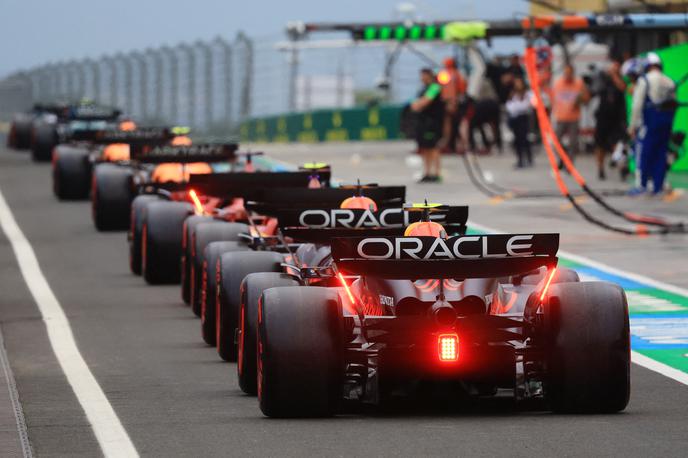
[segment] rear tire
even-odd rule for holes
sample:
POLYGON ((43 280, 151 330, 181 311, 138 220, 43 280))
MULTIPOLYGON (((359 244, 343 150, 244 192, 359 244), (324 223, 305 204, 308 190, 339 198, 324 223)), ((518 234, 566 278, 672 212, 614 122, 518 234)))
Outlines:
POLYGON ((202 293, 204 252, 206 246, 210 243, 216 241, 240 241, 239 235, 249 231, 248 226, 242 223, 233 223, 215 220, 198 225, 192 236, 191 270, 190 275, 191 282, 190 287, 190 296, 192 309, 195 315, 200 317, 202 293))
POLYGON ((56 197, 61 200, 75 200, 88 199, 91 181, 91 165, 89 161, 89 151, 81 148, 77 148, 64 145, 60 145, 55 148, 52 165, 53 179, 53 190, 56 197))
POLYGON ((340 399, 344 369, 343 346, 343 326, 341 306, 336 289, 313 287, 277 287, 262 292, 259 329, 258 389, 259 403, 262 412, 269 417, 306 417, 329 416, 336 412, 340 399))
POLYGON ((96 166, 93 173, 91 194, 92 208, 92 217, 96 228, 100 231, 125 230, 129 227, 130 205, 133 199, 132 178, 132 173, 130 169, 113 164, 101 163, 96 166))
POLYGON ((551 285, 544 308, 547 360, 547 373, 545 392, 552 409, 557 412, 608 413, 621 411, 627 406, 630 394, 630 336, 627 300, 624 291, 617 285, 604 282, 583 282, 551 285))
POLYGON ((239 386, 246 394, 257 395, 257 340, 258 312, 259 302, 263 292, 271 287, 294 286, 300 286, 299 281, 294 277, 283 273, 263 272, 261 273, 251 273, 245 277, 241 286, 241 302, 239 318, 239 335, 237 365, 237 371, 239 386))
POLYGON ((192 265, 191 263, 193 247, 192 241, 197 227, 200 223, 213 221, 212 216, 200 215, 194 215, 187 218, 184 223, 182 246, 183 251, 181 261, 182 283, 182 299, 186 304, 190 304, 191 300, 191 277, 192 265))
POLYGON ((178 283, 181 277, 180 266, 182 233, 184 220, 193 212, 190 204, 181 202, 160 201, 162 202, 149 202, 145 208, 145 219, 142 232, 142 275, 148 284, 169 284, 178 283))
POLYGON ((44 123, 35 123, 33 131, 33 140, 31 148, 32 159, 37 162, 46 162, 51 160, 53 148, 58 144, 58 137, 56 127, 56 125, 44 123))
POLYGON ((128 234, 129 248, 129 263, 131 272, 136 275, 141 275, 142 271, 142 237, 143 227, 146 211, 146 207, 148 203, 161 200, 161 198, 155 195, 139 195, 133 201, 131 206, 130 225, 128 234))
POLYGON ((238 327, 238 322, 241 298, 240 288, 243 280, 248 274, 264 272, 282 272, 283 256, 279 253, 264 251, 238 253, 227 253, 221 256, 217 282, 216 341, 218 353, 224 361, 236 361, 237 355, 237 347, 235 343, 235 332, 238 327))
POLYGON ((31 148, 31 141, 33 126, 33 117, 25 114, 21 114, 15 118, 12 124, 9 137, 8 135, 8 145, 14 149, 23 150, 31 148))
POLYGON ((203 278, 200 316, 201 320, 202 336, 207 345, 216 346, 215 316, 217 296, 217 282, 220 256, 221 257, 224 253, 249 250, 248 246, 240 242, 224 241, 216 241, 208 244, 204 251, 204 258, 202 278, 203 278))

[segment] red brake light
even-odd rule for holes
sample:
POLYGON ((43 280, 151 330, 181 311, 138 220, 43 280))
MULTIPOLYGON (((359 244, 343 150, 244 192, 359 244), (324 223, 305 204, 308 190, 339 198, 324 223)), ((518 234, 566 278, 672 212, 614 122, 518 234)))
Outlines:
POLYGON ((555 266, 550 272, 540 296, 540 301, 541 303, 544 299, 547 293, 549 287, 555 274, 557 270, 555 266))
POLYGON ((457 334, 443 334, 438 337, 438 350, 440 362, 441 361, 449 362, 454 361, 458 361, 459 355, 459 338, 457 334))
POLYGON ((195 209, 196 213, 200 215, 204 213, 204 208, 195 190, 191 189, 189 192, 189 195, 195 207, 195 209))
POLYGON ((341 283, 345 289, 346 292, 352 304, 355 304, 356 302, 354 297, 345 279, 341 273, 338 273, 338 276, 341 283))

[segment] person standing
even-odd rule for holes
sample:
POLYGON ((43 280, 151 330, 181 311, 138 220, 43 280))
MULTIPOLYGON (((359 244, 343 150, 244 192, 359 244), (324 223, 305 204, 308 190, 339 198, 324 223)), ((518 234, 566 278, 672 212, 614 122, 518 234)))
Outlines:
POLYGON ((613 151, 618 142, 622 141, 626 132, 626 103, 625 98, 626 84, 620 72, 621 62, 617 59, 612 59, 610 64, 606 71, 600 74, 596 94, 599 98, 599 104, 595 114, 595 120, 596 124, 594 137, 595 143, 595 151, 598 170, 598 176, 600 180, 606 179, 604 164, 605 156, 613 151))
POLYGON ((646 73, 638 79, 633 92, 633 97, 631 119, 628 129, 628 133, 632 140, 636 140, 637 167, 640 174, 640 185, 628 192, 631 196, 646 193, 648 181, 652 178, 654 195, 662 194, 667 168, 667 154, 674 116, 677 105, 675 95, 676 84, 662 72, 662 61, 656 53, 648 53, 646 61, 646 73))
MULTIPOLYGON (((555 133, 561 142, 563 137, 567 137, 569 145, 569 149, 568 154, 573 161, 578 153, 580 148, 579 139, 579 126, 581 115, 581 106, 587 103, 590 99, 590 95, 583 81, 575 76, 574 67, 570 64, 566 64, 562 76, 556 80, 552 88, 552 107, 554 119, 556 123, 555 133)), ((564 168, 561 159, 559 163, 559 169, 564 168)))
POLYGON ((455 60, 451 58, 444 59, 444 69, 439 72, 437 78, 442 87, 441 96, 445 105, 444 112, 443 135, 439 146, 451 152, 455 152, 458 124, 458 111, 459 103, 465 95, 466 91, 466 82, 457 67, 455 60))
POLYGON ((506 104, 506 109, 508 117, 508 124, 514 135, 514 145, 518 160, 515 168, 531 167, 533 163, 531 148, 528 137, 530 121, 530 116, 532 109, 531 100, 532 94, 527 89, 524 80, 518 76, 513 82, 513 88, 512 93, 506 104))
POLYGON ((443 135, 444 115, 444 103, 441 97, 441 86, 437 83, 435 73, 430 68, 423 68, 420 73, 420 77, 423 87, 419 93, 417 99, 411 103, 411 110, 418 114, 418 122, 416 136, 419 154, 423 157, 424 169, 424 175, 420 182, 440 182, 440 151, 438 145, 443 135))

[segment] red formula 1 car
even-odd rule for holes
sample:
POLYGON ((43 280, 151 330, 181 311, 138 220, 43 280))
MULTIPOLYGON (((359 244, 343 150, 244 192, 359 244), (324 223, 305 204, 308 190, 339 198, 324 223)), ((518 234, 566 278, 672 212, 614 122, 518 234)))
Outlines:
POLYGON ((575 271, 557 267, 558 234, 471 235, 448 237, 442 225, 427 220, 408 227, 404 237, 372 236, 335 239, 332 243, 333 265, 314 269, 314 275, 339 279, 339 286, 324 287, 284 286, 265 289, 258 300, 257 323, 258 332, 257 383, 260 408, 265 415, 279 417, 333 415, 349 403, 379 404, 410 391, 420 382, 438 384, 469 395, 489 395, 501 388, 511 390, 517 400, 543 398, 554 412, 614 412, 625 409, 629 398, 630 351, 628 310, 625 294, 619 286, 603 282, 580 282, 575 271))

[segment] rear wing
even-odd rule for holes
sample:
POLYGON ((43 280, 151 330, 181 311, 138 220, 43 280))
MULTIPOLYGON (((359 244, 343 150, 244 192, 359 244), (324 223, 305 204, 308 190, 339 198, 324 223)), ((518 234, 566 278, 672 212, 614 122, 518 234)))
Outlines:
POLYGON ((158 145, 147 143, 133 144, 130 151, 131 155, 131 160, 143 163, 156 164, 165 163, 224 162, 232 160, 236 158, 236 152, 238 148, 238 144, 233 143, 219 144, 203 144, 178 146, 166 145, 158 145))
MULTIPOLYGON (((195 190, 198 194, 216 197, 237 197, 250 195, 258 189, 271 193, 281 192, 284 187, 291 189, 295 187, 300 187, 305 189, 308 185, 312 173, 307 171, 281 172, 236 172, 205 174, 191 174, 189 182, 189 187, 195 190)), ((329 180, 329 170, 326 176, 321 175, 321 179, 329 180)))
MULTIPOLYGON (((294 209, 313 209, 322 208, 327 209, 338 208, 344 200, 354 195, 354 190, 342 188, 331 188, 309 189, 304 187, 298 188, 279 188, 257 189, 245 194, 245 204, 246 208, 262 215, 277 216, 287 208, 294 209)), ((391 207, 401 207, 405 201, 406 191, 405 186, 380 186, 365 188, 365 196, 375 201, 380 209, 391 207)), ((328 182, 330 170, 316 172, 322 182, 326 176, 328 182)))
POLYGON ((96 121, 101 120, 106 121, 111 120, 115 120, 122 114, 121 110, 109 107, 94 105, 75 105, 77 106, 72 106, 63 111, 63 116, 70 120, 96 121))
POLYGON ((457 279, 502 277, 516 275, 535 270, 543 266, 556 266, 559 241, 559 234, 500 234, 498 235, 466 235, 444 239, 432 237, 371 237, 337 238, 332 241, 332 256, 338 269, 347 273, 385 278, 402 279, 451 278, 457 279))
POLYGON ((84 141, 92 143, 96 145, 104 145, 118 143, 122 143, 141 146, 148 145, 152 146, 165 144, 174 137, 168 128, 151 127, 149 128, 141 128, 131 131, 124 131, 115 129, 113 124, 107 127, 90 128, 74 130, 68 134, 68 139, 74 141, 84 141))
POLYGON ((107 145, 107 144, 122 143, 132 145, 161 145, 168 142, 176 136, 168 127, 144 127, 129 131, 115 130, 102 130, 94 132, 92 141, 96 144, 107 145))
MULTIPOLYGON (((387 208, 377 211, 354 209, 326 208, 301 210, 287 209, 276 212, 274 216, 278 218, 280 229, 283 235, 290 237, 297 241, 315 243, 329 241, 334 238, 349 237, 356 237, 364 234, 369 237, 402 237, 406 227, 413 223, 421 221, 425 216, 420 212, 400 207, 387 208)), ((456 235, 465 234, 468 213, 468 206, 445 206, 429 215, 430 220, 443 225, 448 234, 456 235)))

